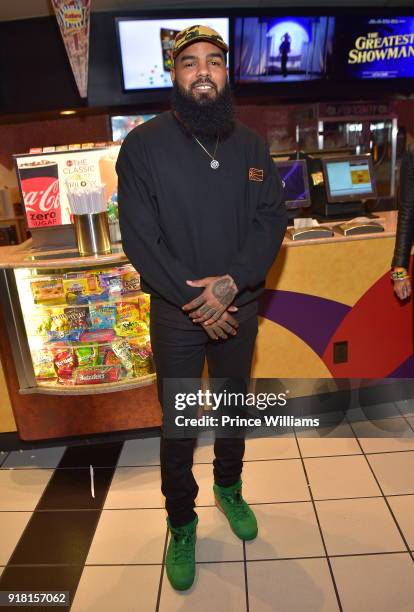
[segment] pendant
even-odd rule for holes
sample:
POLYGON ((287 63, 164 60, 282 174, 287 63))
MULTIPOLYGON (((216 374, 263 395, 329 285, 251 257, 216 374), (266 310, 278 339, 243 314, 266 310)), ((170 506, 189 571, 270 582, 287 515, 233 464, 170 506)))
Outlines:
POLYGON ((215 170, 216 169, 218 169, 220 164, 219 163, 217 160, 213 159, 210 163, 211 168, 215 170))

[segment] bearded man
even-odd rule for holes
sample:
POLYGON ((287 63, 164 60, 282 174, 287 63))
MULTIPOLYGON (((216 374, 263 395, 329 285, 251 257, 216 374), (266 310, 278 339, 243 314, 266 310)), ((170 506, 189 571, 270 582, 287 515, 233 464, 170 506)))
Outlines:
MULTIPOLYGON (((171 109, 130 132, 123 143, 117 163, 120 224, 124 251, 141 275, 142 288, 151 295, 150 332, 160 401, 165 419, 175 409, 162 388, 164 379, 200 379, 206 358, 210 378, 247 379, 250 375, 253 351, 257 333, 257 298, 263 290, 265 277, 279 250, 287 224, 281 182, 264 141, 254 132, 235 120, 233 103, 226 66, 228 47, 220 35, 209 27, 198 25, 183 30, 176 36, 172 52, 174 63, 171 73, 173 88, 171 109)), ((194 582, 197 515, 194 510, 198 487, 192 472, 195 438, 168 437, 162 434, 160 455, 162 491, 166 499, 167 521, 170 537, 166 560, 167 574, 173 588, 187 590, 194 582)), ((255 515, 242 496, 241 477, 245 444, 244 437, 216 437, 214 448, 214 494, 217 506, 225 514, 234 533, 244 541, 256 538, 258 530, 255 515)))

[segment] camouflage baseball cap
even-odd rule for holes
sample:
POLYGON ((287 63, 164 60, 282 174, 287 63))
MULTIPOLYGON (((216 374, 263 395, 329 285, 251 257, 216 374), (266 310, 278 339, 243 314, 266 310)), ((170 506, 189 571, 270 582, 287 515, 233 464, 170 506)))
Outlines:
POLYGON ((205 41, 210 42, 226 52, 228 51, 228 46, 218 32, 208 26, 198 25, 194 25, 183 30, 178 33, 175 38, 172 50, 173 59, 175 59, 182 50, 189 45, 199 41, 205 41))

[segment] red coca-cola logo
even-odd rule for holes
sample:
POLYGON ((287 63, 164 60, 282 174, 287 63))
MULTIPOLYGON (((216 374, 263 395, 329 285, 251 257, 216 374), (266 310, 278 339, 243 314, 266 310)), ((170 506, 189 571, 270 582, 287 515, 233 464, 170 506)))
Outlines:
POLYGON ((60 202, 59 182, 56 177, 35 177, 31 178, 23 179, 21 183, 28 222, 28 227, 35 227, 55 225, 60 225, 62 221, 60 202))

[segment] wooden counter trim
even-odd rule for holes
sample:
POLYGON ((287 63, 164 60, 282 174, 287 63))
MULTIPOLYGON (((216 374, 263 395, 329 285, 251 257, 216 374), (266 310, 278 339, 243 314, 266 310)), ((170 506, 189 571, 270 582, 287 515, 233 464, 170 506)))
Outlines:
MULTIPOLYGON (((29 268, 60 269, 88 267, 111 264, 117 265, 129 261, 122 250, 106 255, 83 257, 72 257, 73 249, 67 249, 68 257, 64 258, 33 260, 27 258, 31 256, 47 254, 51 255, 56 254, 62 255, 66 250, 39 251, 31 248, 31 239, 19 245, 0 247, 0 268, 29 268)), ((348 242, 358 240, 368 240, 395 237, 398 211, 387 211, 377 214, 377 218, 384 226, 384 232, 371 234, 365 234, 354 236, 345 236, 336 234, 332 237, 328 238, 295 241, 285 237, 282 247, 295 247, 314 244, 333 244, 339 242, 348 242)), ((324 226, 332 226, 338 225, 343 222, 334 220, 320 224, 324 226)))

